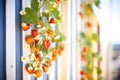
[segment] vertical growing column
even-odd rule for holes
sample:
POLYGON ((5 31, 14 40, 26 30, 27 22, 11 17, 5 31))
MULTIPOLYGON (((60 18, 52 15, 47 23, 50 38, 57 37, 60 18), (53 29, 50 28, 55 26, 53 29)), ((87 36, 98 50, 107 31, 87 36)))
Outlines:
POLYGON ((100 55, 100 50, 98 49, 99 47, 99 40, 98 27, 99 29, 98 23, 96 17, 94 13, 93 6, 96 5, 94 6, 99 7, 100 1, 101 0, 93 0, 95 1, 89 0, 85 0, 87 1, 82 1, 82 3, 80 5, 81 10, 79 14, 82 21, 81 24, 82 22, 82 31, 80 33, 80 44, 81 50, 80 52, 82 64, 82 68, 80 72, 81 78, 81 80, 101 80, 103 79, 101 75, 102 71, 101 70, 100 65, 97 64, 102 60, 102 57, 100 55))
POLYGON ((59 9, 59 5, 61 1, 59 0, 33 0, 30 2, 30 6, 25 7, 25 9, 21 11, 20 12, 22 18, 22 22, 21 27, 22 25, 23 34, 26 33, 26 35, 24 35, 23 40, 25 48, 24 50, 28 50, 22 53, 24 54, 21 58, 24 63, 24 71, 31 76, 33 76, 39 78, 41 77, 43 73, 50 74, 49 70, 52 65, 52 62, 57 60, 58 56, 60 56, 62 53, 64 49, 64 45, 63 42, 65 39, 65 37, 63 33, 61 32, 59 24, 60 25, 62 21, 62 15, 60 10, 59 9), (52 46, 55 45, 56 45, 57 43, 57 46, 52 46), (56 31, 55 29, 56 27, 56 31))

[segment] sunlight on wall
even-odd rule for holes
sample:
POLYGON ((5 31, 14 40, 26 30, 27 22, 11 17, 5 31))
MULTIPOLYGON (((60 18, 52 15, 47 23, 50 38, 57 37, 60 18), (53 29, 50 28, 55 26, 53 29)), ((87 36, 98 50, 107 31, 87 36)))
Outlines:
POLYGON ((120 36, 119 38, 120 34, 120 8, 119 10, 120 6, 120 0, 113 0, 112 3, 111 17, 111 32, 110 36, 111 34, 111 39, 112 43, 120 43, 120 36))
POLYGON ((98 20, 100 24, 100 40, 101 50, 101 54, 103 58, 103 60, 101 64, 102 69, 103 73, 103 78, 104 76, 105 80, 107 80, 108 72, 107 72, 109 68, 108 69, 108 65, 109 65, 107 60, 108 60, 109 55, 107 54, 109 54, 108 51, 108 46, 110 42, 110 36, 111 38, 110 31, 110 26, 111 28, 110 21, 111 17, 109 16, 111 16, 110 11, 111 9, 110 0, 101 0, 100 9, 101 10, 95 9, 95 12, 97 16, 98 20))

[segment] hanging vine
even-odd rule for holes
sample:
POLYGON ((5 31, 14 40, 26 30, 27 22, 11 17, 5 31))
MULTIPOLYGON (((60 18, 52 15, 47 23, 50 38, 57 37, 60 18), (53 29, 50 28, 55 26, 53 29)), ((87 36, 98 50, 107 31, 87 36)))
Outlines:
MULTIPOLYGON (((57 60, 57 57, 62 54, 63 50, 64 50, 64 46, 63 41, 65 40, 65 36, 64 35, 60 30, 60 24, 62 20, 62 15, 59 9, 59 6, 62 1, 60 0, 32 0, 31 3, 30 7, 26 7, 25 10, 20 11, 20 12, 22 19, 22 30, 26 33, 30 31, 31 33, 26 36, 25 37, 25 41, 27 48, 31 49, 30 50, 29 54, 26 56, 21 57, 22 61, 24 61, 25 65, 25 70, 31 75, 36 77, 40 77, 41 76, 43 72, 47 73, 49 69, 52 64, 52 60, 53 61, 57 60)), ((25 52, 24 54, 26 54, 25 52)))
MULTIPOLYGON (((93 20, 95 20, 96 17, 95 16, 93 8, 94 5, 99 8, 100 0, 83 0, 80 6, 81 10, 79 14, 80 17, 82 22, 83 29, 81 33, 80 34, 80 45, 81 49, 80 53, 81 57, 82 64, 83 62, 82 68, 80 72, 81 78, 81 80, 103 80, 102 75, 101 77, 102 71, 100 67, 100 62, 102 59, 101 55, 100 57, 99 49, 96 52, 94 49, 93 44, 94 44, 98 45, 97 47, 99 48, 99 37, 98 33, 97 33, 92 30, 94 27, 95 26, 93 20), (98 64, 99 65, 94 65, 94 61, 96 60, 98 64), (97 76, 97 78, 94 77, 96 73, 97 76), (95 74, 94 72, 95 70, 96 72, 95 74)), ((99 24, 96 20, 96 22, 97 26, 96 26, 98 30, 99 24)))

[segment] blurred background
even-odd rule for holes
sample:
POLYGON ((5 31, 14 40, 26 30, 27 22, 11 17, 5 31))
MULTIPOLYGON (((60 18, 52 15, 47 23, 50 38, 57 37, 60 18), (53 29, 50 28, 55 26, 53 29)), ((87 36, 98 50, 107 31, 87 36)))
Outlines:
MULTIPOLYGON (((21 24, 21 18, 19 14, 20 10, 21 10, 27 6, 29 6, 31 0, 1 0, 0 3, 0 37, 1 35, 0 42, 0 69, 0 80, 80 80, 81 77, 80 72, 81 68, 80 49, 78 39, 79 41, 79 34, 82 29, 81 24, 81 22, 79 16, 80 8, 80 4, 82 0, 67 0, 67 2, 61 4, 61 10, 64 15, 64 18, 61 26, 63 31, 67 38, 65 42, 65 48, 64 52, 60 58, 55 62, 54 61, 49 74, 49 75, 44 74, 42 77, 37 79, 33 77, 29 76, 23 68, 23 65, 21 61, 21 56, 22 56, 25 49, 23 49, 24 45, 23 46, 24 42, 22 41, 23 33, 22 35, 21 24)), ((94 7, 94 11, 99 23, 100 27, 100 37, 99 35, 100 43, 100 48, 101 46, 100 54, 102 55, 103 59, 100 66, 102 69, 102 75, 104 79, 105 80, 120 80, 120 29, 119 31, 120 23, 120 8, 120 0, 100 0, 100 8, 98 8, 94 7)))

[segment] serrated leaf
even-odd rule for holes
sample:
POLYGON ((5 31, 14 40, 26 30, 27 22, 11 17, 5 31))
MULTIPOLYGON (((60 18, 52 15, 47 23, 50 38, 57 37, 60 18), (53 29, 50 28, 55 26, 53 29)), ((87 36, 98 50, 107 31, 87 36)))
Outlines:
POLYGON ((22 22, 30 24, 37 24, 38 20, 38 18, 39 18, 37 14, 33 9, 29 8, 25 8, 25 10, 26 14, 22 16, 22 22))
POLYGON ((31 4, 31 8, 37 12, 39 11, 39 4, 38 0, 32 0, 31 4))
POLYGON ((58 15, 60 15, 60 11, 58 9, 54 8, 53 7, 52 14, 56 20, 61 21, 61 17, 58 15))

